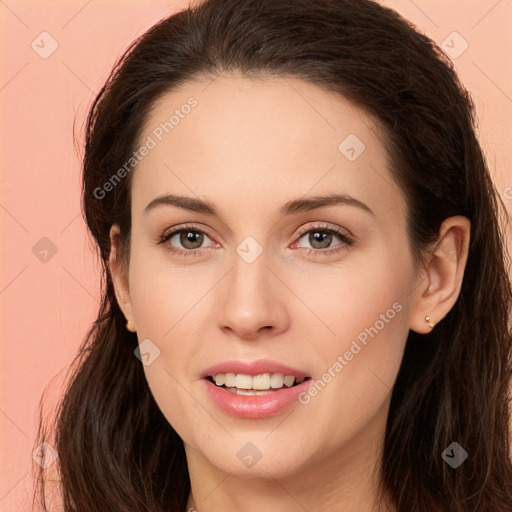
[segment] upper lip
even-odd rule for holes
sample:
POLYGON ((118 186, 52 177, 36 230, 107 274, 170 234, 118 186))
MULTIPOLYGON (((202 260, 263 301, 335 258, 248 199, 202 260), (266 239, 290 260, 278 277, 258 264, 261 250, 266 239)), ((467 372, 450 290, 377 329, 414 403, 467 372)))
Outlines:
POLYGON ((244 374, 253 376, 265 373, 280 373, 286 376, 288 375, 303 378, 309 377, 308 373, 276 361, 260 359, 254 361, 234 360, 226 361, 218 363, 204 370, 201 374, 201 378, 205 378, 219 374, 233 373, 240 374, 244 374))

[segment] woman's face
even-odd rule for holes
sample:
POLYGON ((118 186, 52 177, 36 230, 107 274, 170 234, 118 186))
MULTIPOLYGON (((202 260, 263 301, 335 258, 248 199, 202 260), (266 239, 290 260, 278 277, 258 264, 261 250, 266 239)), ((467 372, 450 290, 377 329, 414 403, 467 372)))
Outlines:
POLYGON ((129 298, 123 309, 136 325, 147 382, 163 414, 185 442, 188 457, 233 474, 282 477, 345 457, 369 459, 382 442, 392 387, 398 372, 414 308, 414 297, 418 282, 407 237, 405 202, 387 167, 386 155, 372 120, 349 101, 310 84, 290 79, 254 80, 224 73, 215 79, 190 82, 163 97, 151 112, 140 139, 139 163, 133 172, 131 253, 128 276, 129 298), (209 375, 231 388, 215 386, 209 375), (318 198, 339 197, 322 205, 318 198), (287 387, 296 376, 301 385, 287 387))

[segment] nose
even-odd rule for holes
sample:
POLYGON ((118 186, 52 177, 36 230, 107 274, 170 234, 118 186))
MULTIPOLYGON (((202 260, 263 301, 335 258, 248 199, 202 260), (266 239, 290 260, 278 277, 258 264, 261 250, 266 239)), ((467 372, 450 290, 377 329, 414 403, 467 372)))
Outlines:
POLYGON ((254 340, 264 337, 272 337, 288 328, 289 318, 286 306, 286 288, 276 276, 276 272, 269 268, 265 252, 250 264, 242 258, 235 254, 233 267, 226 277, 220 289, 218 321, 221 329, 227 333, 245 340, 254 340))

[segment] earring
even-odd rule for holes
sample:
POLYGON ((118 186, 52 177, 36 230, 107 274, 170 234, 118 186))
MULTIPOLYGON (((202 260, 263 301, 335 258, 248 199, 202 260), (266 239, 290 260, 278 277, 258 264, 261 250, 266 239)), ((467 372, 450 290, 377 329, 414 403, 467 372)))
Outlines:
POLYGON ((429 327, 433 328, 436 325, 432 323, 431 324, 430 317, 428 316, 426 316, 425 319, 426 322, 429 327))
POLYGON ((126 326, 127 330, 134 333, 136 332, 136 328, 134 326, 131 321, 128 320, 126 324, 126 326))

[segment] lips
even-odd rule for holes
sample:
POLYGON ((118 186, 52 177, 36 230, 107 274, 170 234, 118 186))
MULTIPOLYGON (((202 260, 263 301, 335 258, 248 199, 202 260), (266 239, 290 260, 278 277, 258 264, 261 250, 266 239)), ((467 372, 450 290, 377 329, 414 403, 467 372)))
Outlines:
POLYGON ((253 419, 271 417, 298 401, 298 395, 306 390, 312 382, 311 378, 305 371, 270 360, 259 360, 257 361, 228 361, 217 364, 208 368, 201 373, 207 395, 223 412, 235 417, 253 419), (251 375, 253 378, 253 382, 257 382, 260 377, 264 379, 268 374, 275 376, 279 374, 288 376, 287 383, 278 388, 261 386, 245 389, 245 384, 235 387, 241 382, 251 383, 251 375), (216 382, 223 382, 224 376, 231 376, 228 383, 234 387, 218 386, 216 382), (236 380, 232 380, 234 375, 238 376, 236 380), (238 375, 244 377, 239 379, 238 375))

